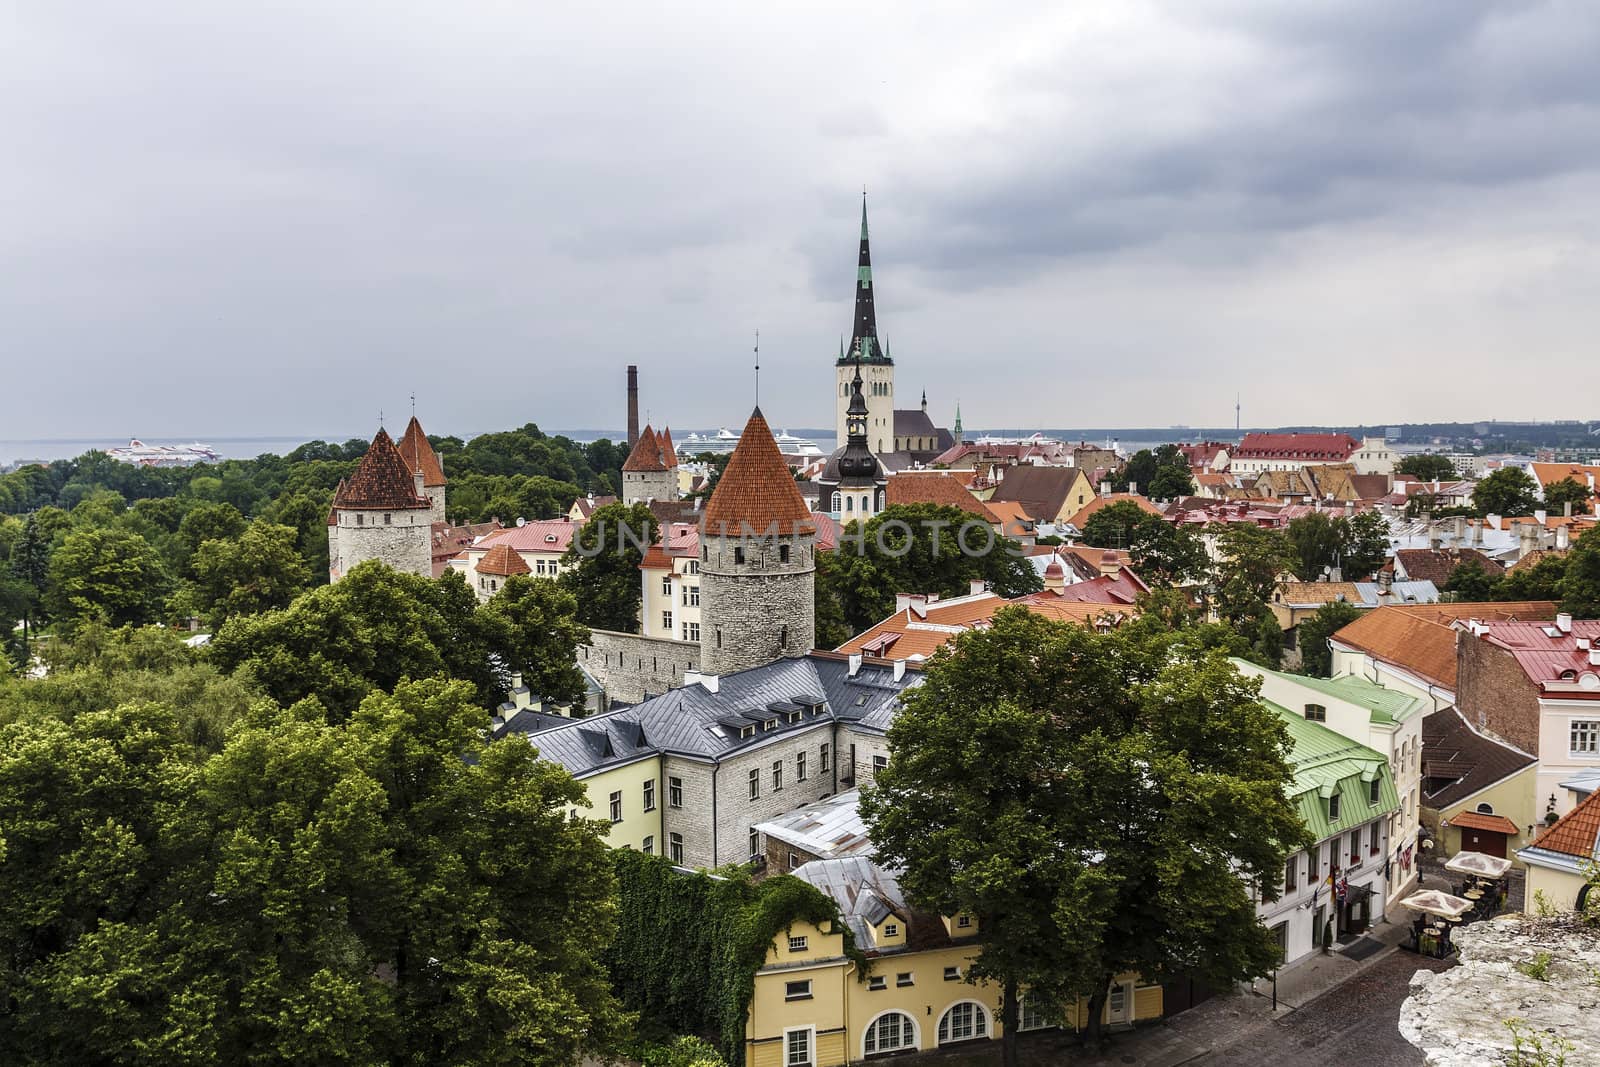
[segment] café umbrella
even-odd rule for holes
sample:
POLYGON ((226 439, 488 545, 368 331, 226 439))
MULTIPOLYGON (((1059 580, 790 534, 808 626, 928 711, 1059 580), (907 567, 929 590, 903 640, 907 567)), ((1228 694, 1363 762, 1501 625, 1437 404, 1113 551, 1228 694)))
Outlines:
POLYGON ((1510 870, 1512 864, 1509 860, 1477 852, 1465 851, 1456 854, 1445 865, 1446 870, 1455 874, 1470 875, 1485 879, 1494 880, 1501 878, 1510 870))
POLYGON ((1406 908, 1450 919, 1458 919, 1473 908, 1473 902, 1438 890, 1424 890, 1413 894, 1399 902, 1406 908))

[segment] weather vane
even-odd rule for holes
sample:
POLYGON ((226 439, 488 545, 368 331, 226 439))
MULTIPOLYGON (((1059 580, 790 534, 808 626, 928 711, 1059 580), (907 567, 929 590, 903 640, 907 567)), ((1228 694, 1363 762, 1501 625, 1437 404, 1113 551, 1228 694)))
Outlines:
POLYGON ((759 407, 759 373, 760 369, 759 356, 759 328, 755 332, 755 342, 754 349, 755 361, 754 368, 755 398, 756 406, 759 407))

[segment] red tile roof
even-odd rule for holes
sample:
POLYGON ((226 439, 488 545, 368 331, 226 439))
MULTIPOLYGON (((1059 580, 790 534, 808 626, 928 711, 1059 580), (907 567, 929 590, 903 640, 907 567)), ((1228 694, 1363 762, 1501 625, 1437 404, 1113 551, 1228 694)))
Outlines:
POLYGON ((647 425, 641 433, 633 449, 625 461, 622 470, 630 472, 645 472, 662 471, 670 468, 662 457, 660 442, 651 427, 647 425))
POLYGON ((387 432, 381 427, 356 470, 334 499, 335 507, 345 509, 382 510, 403 510, 432 507, 428 499, 416 492, 414 475, 387 432))
POLYGON ((774 531, 780 534, 814 533, 816 528, 811 514, 760 410, 755 408, 705 509, 704 530, 709 533, 726 536, 755 535, 774 531))
POLYGON ((477 562, 475 569, 480 574, 507 576, 531 573, 531 569, 523 557, 507 543, 500 542, 493 545, 485 556, 477 562))
POLYGON ((581 525, 565 519, 527 522, 523 525, 506 528, 485 538, 473 547, 487 550, 498 544, 505 544, 517 551, 545 554, 564 554, 570 545, 572 537, 581 525))
MULTIPOLYGON (((1059 591, 1047 589, 1018 598, 1015 602, 1031 606, 1070 603, 1117 605, 1132 605, 1140 595, 1148 591, 1148 587, 1130 570, 1122 567, 1116 575, 1105 575, 1063 586, 1059 591)), ((1060 563, 1054 561, 1046 567, 1047 575, 1051 567, 1056 567, 1058 575, 1062 570, 1060 563)))
POLYGON ((424 487, 435 487, 447 485, 447 481, 436 453, 424 433, 417 418, 413 415, 397 446, 410 471, 414 472, 420 467, 424 473, 424 487))
POLYGON ((1360 442, 1345 434, 1290 433, 1286 434, 1248 433, 1230 456, 1234 459, 1296 459, 1314 461, 1344 461, 1360 447, 1360 442))
POLYGON ((672 441, 669 428, 665 428, 658 436, 657 444, 660 457, 665 467, 669 469, 677 468, 678 464, 675 448, 672 441))
POLYGON ((1521 831, 1516 823, 1501 815, 1487 815, 1476 812, 1462 812, 1448 818, 1449 825, 1456 827, 1502 833, 1515 836, 1521 831))
POLYGON ((916 504, 921 503, 955 507, 990 523, 1001 521, 984 502, 979 501, 957 478, 943 473, 900 473, 889 478, 887 484, 887 502, 889 506, 916 504))
POLYGON ((1571 620, 1569 632, 1561 633, 1552 621, 1485 621, 1480 640, 1486 640, 1510 653, 1532 683, 1544 692, 1560 694, 1563 699, 1600 700, 1600 665, 1592 661, 1600 655, 1593 647, 1600 638, 1600 620, 1571 620), (1578 641, 1591 645, 1589 649, 1579 648, 1578 641))
POLYGON ((1459 620, 1495 618, 1503 619, 1551 617, 1556 607, 1551 601, 1538 602, 1452 603, 1383 606, 1372 610, 1332 635, 1334 640, 1409 671, 1426 680, 1454 690, 1457 682, 1456 631, 1451 624, 1459 620))
MULTIPOLYGON (((896 659, 927 658, 961 632, 988 624, 999 610, 1023 601, 1008 601, 990 591, 944 601, 936 601, 902 609, 840 646, 837 651, 844 653, 862 653, 896 659)), ((1028 602, 1024 604, 1030 611, 1048 618, 1085 625, 1095 625, 1104 621, 1116 626, 1135 613, 1131 608, 1100 604, 1056 600, 1048 602, 1028 602)))
POLYGON ((1600 836, 1600 792, 1595 792, 1562 817, 1535 840, 1532 847, 1588 859, 1595 857, 1600 836))

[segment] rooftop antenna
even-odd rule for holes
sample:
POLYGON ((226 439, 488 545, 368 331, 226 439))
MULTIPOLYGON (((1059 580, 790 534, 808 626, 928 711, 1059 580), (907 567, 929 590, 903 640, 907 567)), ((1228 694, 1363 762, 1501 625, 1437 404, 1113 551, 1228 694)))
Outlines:
POLYGON ((384 413, 382 408, 380 408, 380 429, 384 428, 384 413))
POLYGON ((410 395, 411 409, 411 414, 414 419, 415 413, 415 396, 414 392, 410 395))
POLYGON ((759 373, 760 369, 759 358, 759 328, 755 332, 754 357, 754 378, 755 404, 759 409, 759 373))
POLYGON ((1241 432, 1241 404, 1242 394, 1236 393, 1236 433, 1241 432))

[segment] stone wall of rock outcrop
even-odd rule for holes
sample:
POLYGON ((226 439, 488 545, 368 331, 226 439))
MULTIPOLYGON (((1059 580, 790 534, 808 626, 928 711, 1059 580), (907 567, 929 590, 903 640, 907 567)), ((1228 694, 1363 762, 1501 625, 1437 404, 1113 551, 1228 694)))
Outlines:
MULTIPOLYGON (((1423 1052, 1430 1067, 1480 1067, 1513 1063, 1513 1032, 1506 1022, 1518 1019, 1526 1041, 1539 1041, 1547 1051, 1566 1041, 1566 1065, 1600 1063, 1600 930, 1572 917, 1539 918, 1508 916, 1463 927, 1454 938, 1461 954, 1461 965, 1443 972, 1419 971, 1412 979, 1411 994, 1402 1006, 1399 1023, 1401 1034, 1423 1052)), ((1559 1062, 1553 1055, 1546 1061, 1528 1059, 1523 1062, 1559 1062)))

